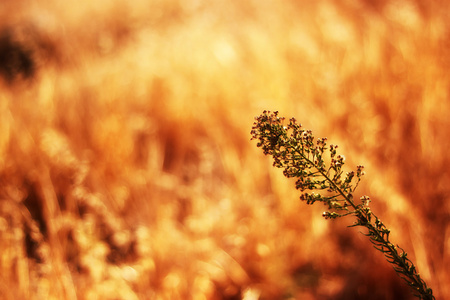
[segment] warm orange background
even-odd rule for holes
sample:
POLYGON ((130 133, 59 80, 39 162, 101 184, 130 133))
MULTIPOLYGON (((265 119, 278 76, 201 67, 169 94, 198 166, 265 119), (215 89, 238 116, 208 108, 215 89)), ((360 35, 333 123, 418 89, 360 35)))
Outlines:
POLYGON ((450 5, 445 1, 289 1, 257 0, 241 1, 155 0, 77 1, 72 3, 53 0, 34 1, 2 0, 0 7, 0 55, 3 59, 0 69, 0 299, 412 299, 408 288, 358 229, 345 227, 354 221, 350 218, 333 221, 322 219, 323 205, 308 206, 300 201, 292 180, 285 179, 249 138, 254 117, 265 109, 279 110, 281 116, 294 117, 318 136, 326 136, 345 155, 348 169, 362 163, 367 173, 358 193, 371 195, 373 210, 392 231, 391 238, 406 250, 438 299, 450 299, 450 176, 449 172, 450 92, 450 5))

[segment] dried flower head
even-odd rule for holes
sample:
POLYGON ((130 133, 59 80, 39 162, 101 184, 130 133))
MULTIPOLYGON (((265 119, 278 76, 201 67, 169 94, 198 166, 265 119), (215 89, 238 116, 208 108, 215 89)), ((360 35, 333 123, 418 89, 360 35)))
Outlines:
POLYGON ((359 198, 359 203, 355 203, 353 195, 364 173, 362 165, 357 166, 355 171, 344 172, 345 156, 336 153, 338 146, 332 144, 327 148, 327 138, 319 138, 315 140, 311 130, 306 130, 292 118, 285 125, 285 118, 279 117, 278 112, 263 111, 261 115, 257 117, 251 131, 252 139, 258 140, 257 146, 262 148, 265 155, 271 155, 274 161, 273 166, 283 169, 283 174, 289 178, 296 178, 295 187, 301 191, 300 199, 308 204, 322 202, 329 209, 322 214, 325 219, 333 219, 349 215, 355 216, 356 220, 350 227, 360 226, 367 228, 367 235, 375 248, 383 253, 389 263, 393 264, 395 270, 407 283, 413 290, 415 295, 422 299, 435 299, 430 288, 426 284, 417 272, 415 266, 408 258, 403 249, 390 242, 389 237, 390 232, 377 216, 373 214, 369 206, 371 200, 367 195, 359 198))

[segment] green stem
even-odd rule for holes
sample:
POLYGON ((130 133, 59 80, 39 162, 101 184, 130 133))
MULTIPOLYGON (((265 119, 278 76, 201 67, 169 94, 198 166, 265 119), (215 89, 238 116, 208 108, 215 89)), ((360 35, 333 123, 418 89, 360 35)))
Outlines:
MULTIPOLYGON (((315 169, 326 179, 326 180, 332 184, 335 189, 352 207, 355 211, 358 210, 357 206, 355 205, 351 199, 349 199, 338 185, 334 184, 336 183, 328 177, 327 173, 325 173, 318 168, 315 169)), ((298 152, 298 150, 296 150, 297 153, 312 165, 315 165, 313 161, 311 161, 308 157, 303 154, 298 152)))

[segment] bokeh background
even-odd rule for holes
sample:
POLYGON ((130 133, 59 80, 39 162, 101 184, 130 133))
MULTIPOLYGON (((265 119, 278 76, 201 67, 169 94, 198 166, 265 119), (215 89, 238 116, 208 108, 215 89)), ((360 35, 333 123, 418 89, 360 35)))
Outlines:
POLYGON ((281 116, 294 117, 320 137, 326 136, 345 156, 349 170, 362 163, 367 171, 358 196, 371 195, 373 210, 392 231, 391 238, 406 250, 438 299, 450 299, 450 160, 450 116, 450 4, 446 1, 373 1, 175 0, 55 1, 1 0, 0 13, 0 298, 10 299, 413 299, 409 290, 367 238, 351 226, 353 219, 323 220, 321 204, 309 206, 300 201, 292 180, 285 179, 250 138, 252 122, 264 110, 278 110, 281 116))

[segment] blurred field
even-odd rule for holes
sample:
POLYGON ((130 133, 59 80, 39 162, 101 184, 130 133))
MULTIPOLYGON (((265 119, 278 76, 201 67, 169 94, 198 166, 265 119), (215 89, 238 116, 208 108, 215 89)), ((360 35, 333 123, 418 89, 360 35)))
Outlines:
POLYGON ((450 126, 450 33, 449 4, 444 1, 208 1, 189 0, 83 1, 74 4, 58 1, 2 0, 0 14, 0 299, 412 299, 409 291, 382 256, 358 230, 347 228, 354 220, 326 221, 321 216, 324 207, 302 203, 292 181, 285 179, 249 138, 254 117, 266 109, 280 111, 280 115, 297 118, 306 128, 338 145, 350 168, 363 163, 367 174, 359 192, 371 196, 374 211, 392 231, 391 238, 406 250, 438 299, 450 299, 450 158, 448 154, 450 126))

